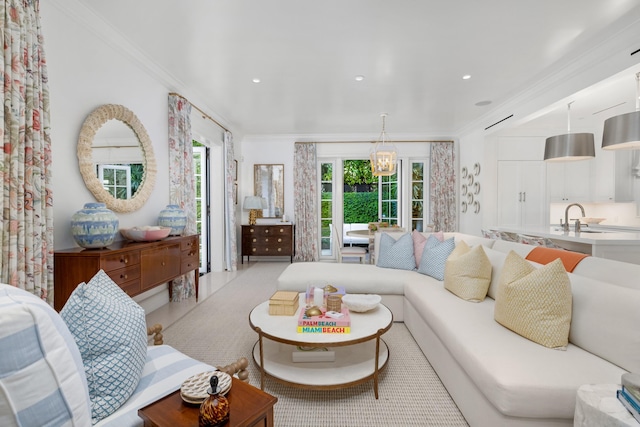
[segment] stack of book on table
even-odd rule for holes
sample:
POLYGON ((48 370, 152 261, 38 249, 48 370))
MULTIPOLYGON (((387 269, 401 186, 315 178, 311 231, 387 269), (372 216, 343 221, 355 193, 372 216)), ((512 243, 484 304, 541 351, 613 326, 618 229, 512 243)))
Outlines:
POLYGON ((617 391, 617 398, 633 416, 640 423, 640 374, 628 373, 624 373, 621 380, 622 385, 621 389, 617 391))
POLYGON ((321 315, 313 316, 307 316, 304 309, 300 310, 298 320, 297 333, 314 333, 337 334, 346 334, 350 333, 351 321, 348 308, 343 306, 340 313, 336 312, 327 312, 323 310, 321 315))

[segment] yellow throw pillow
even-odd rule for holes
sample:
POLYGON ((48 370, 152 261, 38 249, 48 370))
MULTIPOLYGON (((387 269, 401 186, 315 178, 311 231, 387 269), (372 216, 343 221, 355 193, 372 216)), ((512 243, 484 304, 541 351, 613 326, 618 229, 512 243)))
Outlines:
POLYGON ((482 245, 477 245, 472 249, 463 241, 461 241, 447 259, 445 266, 444 284, 445 288, 462 299, 473 302, 481 302, 486 296, 491 280, 492 266, 489 259, 483 249, 482 245))
POLYGON ((496 321, 509 329, 530 340, 550 348, 567 349, 572 311, 572 298, 570 282, 569 278, 560 259, 554 261, 537 269, 527 261, 511 250, 505 261, 499 280, 494 311, 494 317, 496 321))

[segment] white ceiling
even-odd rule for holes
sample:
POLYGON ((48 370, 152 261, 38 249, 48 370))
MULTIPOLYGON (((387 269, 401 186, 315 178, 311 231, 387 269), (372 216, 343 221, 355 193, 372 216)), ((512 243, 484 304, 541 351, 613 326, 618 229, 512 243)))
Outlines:
MULTIPOLYGON (((389 134, 455 135, 463 127, 487 114, 567 63, 598 42, 614 35, 621 28, 640 21, 640 2, 636 0, 330 0, 180 0, 80 0, 176 82, 176 89, 221 120, 224 125, 245 134, 322 134, 375 133, 380 127, 379 113, 388 111, 387 128, 389 134), (475 106, 480 101, 492 101, 488 106, 475 106), (366 76, 362 82, 355 81, 356 74, 366 76), (261 78, 260 84, 253 83, 252 78, 261 78)), ((598 105, 572 105, 577 120, 591 111, 618 103, 610 84, 607 97, 598 96, 598 105)), ((635 83, 630 70, 620 82, 630 80, 628 112, 633 110, 635 83)), ((566 124, 566 105, 550 108, 554 118, 566 124)), ((540 120, 535 126, 545 126, 540 120)))

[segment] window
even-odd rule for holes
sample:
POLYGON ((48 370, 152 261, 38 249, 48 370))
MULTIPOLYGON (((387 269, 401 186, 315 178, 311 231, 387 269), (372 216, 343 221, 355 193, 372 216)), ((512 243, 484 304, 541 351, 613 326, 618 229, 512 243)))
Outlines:
POLYGON ((321 193, 320 202, 320 225, 321 257, 332 257, 334 253, 332 238, 332 228, 334 213, 334 183, 333 185, 334 177, 333 173, 334 167, 334 162, 320 162, 320 189, 321 193))
POLYGON ((396 174, 389 176, 381 176, 379 179, 379 217, 381 222, 386 222, 390 225, 401 225, 400 217, 401 218, 399 207, 401 202, 399 197, 400 193, 400 184, 398 177, 401 173, 401 169, 402 162, 398 159, 396 174))
POLYGON ((193 141, 193 156, 196 193, 195 197, 196 207, 196 225, 199 236, 200 248, 200 273, 205 273, 210 271, 209 262, 209 246, 208 242, 209 230, 209 220, 208 210, 209 206, 208 179, 208 161, 207 148, 196 141, 193 141))
POLYGON ((411 209, 411 230, 426 231, 425 224, 427 220, 427 214, 426 209, 427 201, 425 201, 426 194, 425 169, 425 162, 421 161, 412 161, 411 164, 410 189, 411 209))
POLYGON ((108 192, 117 199, 122 199, 126 200, 131 199, 132 194, 131 177, 131 165, 102 164, 98 166, 98 178, 108 192))

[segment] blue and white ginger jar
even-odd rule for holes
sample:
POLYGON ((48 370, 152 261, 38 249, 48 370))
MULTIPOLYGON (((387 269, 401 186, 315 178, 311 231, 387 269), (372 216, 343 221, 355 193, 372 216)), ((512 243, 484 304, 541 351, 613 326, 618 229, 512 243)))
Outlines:
POLYGON ((187 220, 187 216, 184 210, 177 205, 167 205, 167 207, 160 212, 158 219, 158 225, 165 227, 171 227, 172 229, 169 235, 175 236, 178 235, 182 235, 186 226, 187 220))
POLYGON ((119 221, 117 216, 110 209, 106 208, 106 204, 102 203, 86 203, 82 209, 73 214, 71 221, 71 230, 73 237, 78 245, 84 248, 103 248, 112 244, 119 229, 119 221))

